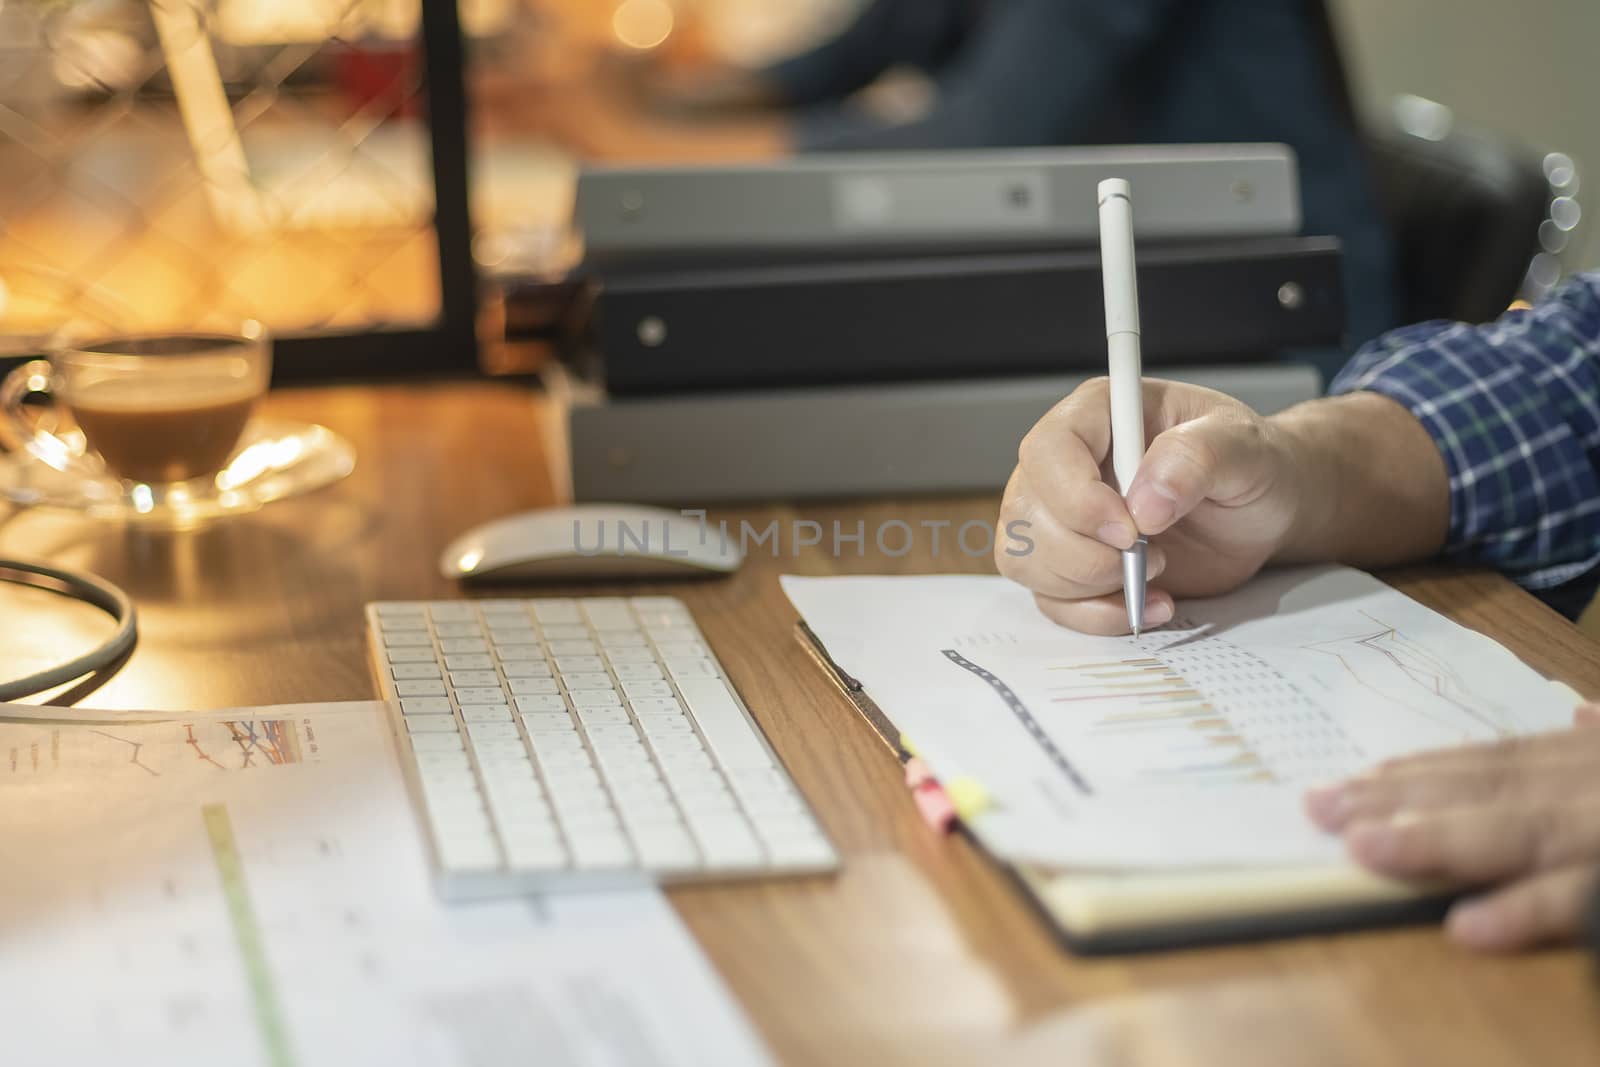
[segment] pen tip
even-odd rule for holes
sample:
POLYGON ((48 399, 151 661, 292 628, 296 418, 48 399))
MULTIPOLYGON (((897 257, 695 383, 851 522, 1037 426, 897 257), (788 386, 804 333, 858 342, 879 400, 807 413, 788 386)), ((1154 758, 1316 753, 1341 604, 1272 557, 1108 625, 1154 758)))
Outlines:
POLYGON ((1133 635, 1137 640, 1141 635, 1141 629, 1138 625, 1134 625, 1132 629, 1133 635))

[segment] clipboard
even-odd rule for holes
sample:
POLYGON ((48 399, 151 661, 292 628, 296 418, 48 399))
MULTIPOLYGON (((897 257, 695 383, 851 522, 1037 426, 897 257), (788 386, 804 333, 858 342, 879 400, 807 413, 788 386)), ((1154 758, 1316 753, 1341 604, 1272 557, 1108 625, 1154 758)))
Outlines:
MULTIPOLYGON (((1439 922, 1460 889, 1403 884, 1352 868, 1300 868, 1178 872, 1066 872, 1006 861, 995 854, 966 822, 957 818, 951 826, 1000 867, 1055 937, 1069 952, 1087 956, 1149 952, 1407 925, 1439 922)), ((796 637, 902 765, 915 758, 897 727, 861 684, 836 663, 814 631, 803 620, 796 623, 796 637)))

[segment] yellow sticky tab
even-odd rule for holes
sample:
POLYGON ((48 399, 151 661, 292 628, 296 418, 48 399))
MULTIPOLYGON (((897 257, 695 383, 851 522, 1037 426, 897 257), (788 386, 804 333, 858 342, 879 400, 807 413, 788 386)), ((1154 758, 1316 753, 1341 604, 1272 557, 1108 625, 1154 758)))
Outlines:
POLYGON ((945 792, 960 818, 968 820, 991 806, 991 799, 986 789, 977 781, 968 777, 959 777, 944 785, 945 792))
POLYGON ((900 747, 906 752, 914 756, 920 756, 920 754, 907 736, 903 732, 899 739, 900 747))

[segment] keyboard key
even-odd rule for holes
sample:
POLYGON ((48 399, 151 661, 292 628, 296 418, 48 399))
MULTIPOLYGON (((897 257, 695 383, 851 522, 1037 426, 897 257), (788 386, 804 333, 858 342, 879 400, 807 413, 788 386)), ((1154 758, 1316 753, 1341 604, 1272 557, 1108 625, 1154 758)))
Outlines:
POLYGON ((648 642, 645 636, 637 631, 620 631, 616 632, 602 632, 598 635, 601 643, 607 651, 633 648, 647 648, 648 642))
POLYGON ((457 621, 465 619, 475 619, 478 614, 473 604, 458 602, 436 602, 428 605, 429 614, 436 621, 457 621))
POLYGON ((405 716, 416 715, 428 715, 453 714, 453 708, 448 697, 430 697, 406 698, 399 701, 402 712, 405 716))
POLYGON ((541 767, 546 769, 547 773, 565 770, 586 768, 593 766, 587 750, 536 750, 541 767))
POLYGON ((492 639, 497 640, 504 638, 526 638, 534 640, 538 640, 538 634, 531 621, 522 617, 493 619, 488 621, 488 626, 492 639))
POLYGON ((654 653, 647 647, 623 647, 615 648, 607 647, 605 651, 605 657, 614 668, 622 664, 655 664, 654 653))
POLYGON ((414 752, 418 768, 425 772, 437 771, 442 773, 460 770, 470 774, 471 766, 464 750, 448 751, 426 751, 418 750, 414 752))
POLYGON ((562 682, 569 691, 590 690, 610 690, 613 684, 611 676, 603 672, 595 673, 586 672, 582 673, 562 674, 562 682))
MULTIPOLYGON (((537 785, 537 778, 531 761, 525 751, 521 751, 519 743, 518 750, 513 754, 491 756, 482 749, 478 750, 480 767, 485 781, 492 785, 498 782, 528 782, 537 785)), ((509 744, 507 741, 498 744, 509 744)))
POLYGON ((598 627, 603 622, 612 622, 618 620, 631 620, 633 615, 626 600, 619 597, 592 597, 583 599, 581 607, 590 624, 598 627))
POLYGON ((426 631, 401 631, 385 633, 382 637, 386 648, 395 649, 405 647, 423 647, 432 645, 432 638, 426 631))
POLYGON ((559 694, 559 688, 555 679, 550 677, 509 678, 507 686, 514 695, 521 696, 543 694, 559 694))
POLYGON ((596 655, 596 649, 591 640, 584 639, 582 640, 558 640, 549 642, 548 646, 552 654, 557 657, 583 655, 596 655))
POLYGON ((497 634, 493 636, 492 641, 497 651, 503 652, 517 650, 533 651, 542 649, 542 644, 532 631, 521 633, 497 634))
POLYGON ((441 733, 416 735, 411 738, 412 747, 420 753, 425 751, 433 752, 464 751, 464 744, 458 733, 445 734, 441 733))
POLYGON ((435 632, 441 637, 480 636, 482 631, 480 625, 475 621, 445 621, 436 623, 434 627, 435 632))
POLYGON ((509 645, 501 647, 497 647, 495 653, 503 667, 516 663, 545 663, 545 656, 541 646, 529 646, 509 645))
POLYGON ((690 754, 704 754, 704 746, 699 735, 692 730, 670 730, 662 731, 651 728, 658 724, 651 720, 645 731, 652 748, 662 757, 690 754))
POLYGON ((574 729, 567 731, 554 731, 542 732, 537 736, 532 736, 531 741, 536 751, 580 751, 585 749, 584 740, 574 729))
POLYGON ((458 704, 464 707, 471 704, 504 706, 508 700, 502 688, 493 687, 455 689, 455 696, 458 704))
POLYGON ((686 834, 672 837, 647 836, 635 839, 636 849, 642 863, 652 868, 667 871, 679 871, 690 870, 701 866, 700 856, 691 839, 686 834))
POLYGON ((439 667, 433 663, 416 662, 418 663, 403 663, 395 664, 390 667, 391 676, 397 680, 438 679, 442 676, 439 667))
POLYGON ((494 667, 494 660, 486 654, 458 654, 445 656, 445 667, 451 671, 492 671, 494 667))
POLYGON ((621 707, 621 697, 612 689, 608 687, 603 689, 580 689, 569 694, 575 707, 580 709, 592 707, 621 707))
POLYGON ((491 870, 500 866, 500 854, 492 838, 486 834, 481 836, 459 837, 448 837, 439 841, 440 862, 449 870, 491 870))
POLYGON ((543 627, 544 637, 548 640, 589 640, 589 630, 585 626, 577 624, 550 624, 543 627))
POLYGON ((584 724, 586 728, 602 724, 628 724, 630 721, 625 710, 620 707, 589 707, 581 706, 576 709, 579 717, 584 724))
POLYGON ((515 599, 489 599, 476 602, 478 607, 484 618, 511 616, 526 618, 527 610, 523 602, 515 599))
POLYGON ((803 814, 807 811, 804 802, 798 795, 786 791, 781 793, 777 792, 761 792, 753 794, 741 794, 740 799, 745 810, 759 820, 767 816, 798 814, 803 814))
POLYGON ((425 615, 428 606, 426 602, 418 601, 390 601, 375 604, 376 611, 381 619, 400 616, 425 615))
POLYGON ((400 680, 395 683, 396 693, 401 697, 422 697, 433 696, 442 697, 447 694, 443 680, 418 680, 400 680))
POLYGON ((681 683, 684 679, 718 678, 720 673, 711 661, 704 659, 666 659, 665 664, 674 681, 681 683))
POLYGON ((708 652, 704 645, 697 641, 663 642, 657 640, 657 652, 664 660, 685 659, 702 659, 708 656, 708 652))
POLYGON ((473 749, 481 761, 487 759, 495 760, 519 758, 527 759, 527 751, 520 737, 481 738, 474 735, 473 749))
POLYGON ((581 673, 605 672, 605 664, 599 656, 566 656, 557 658, 556 667, 562 675, 581 673))
POLYGON ((817 834, 799 835, 767 838, 764 843, 772 863, 780 865, 795 865, 818 866, 831 865, 836 859, 832 848, 825 838, 817 834))
POLYGON ((723 681, 716 679, 686 679, 678 682, 678 688, 719 762, 727 769, 761 769, 773 767, 773 759, 723 681))
POLYGON ((617 678, 623 681, 662 680, 663 676, 660 666, 652 662, 624 663, 613 664, 613 669, 617 678))
POLYGON ((695 736, 690 722, 686 716, 681 714, 669 716, 659 715, 640 716, 641 726, 654 742, 659 739, 664 742, 672 735, 680 735, 695 736))
POLYGON ((670 596, 636 596, 629 599, 630 606, 637 612, 642 613, 652 611, 673 611, 686 612, 686 608, 680 599, 670 596))
POLYGON ((428 622, 425 615, 419 613, 380 618, 379 625, 380 630, 384 633, 411 630, 427 630, 428 622))
POLYGON ((450 671, 449 678, 451 686, 459 690, 466 688, 481 687, 493 687, 498 689, 500 684, 499 676, 493 669, 488 670, 472 670, 450 671))
POLYGON ((551 677, 551 669, 548 663, 541 658, 537 660, 503 662, 502 671, 507 679, 522 679, 545 678, 551 677))
POLYGON ((545 711, 526 713, 522 716, 525 725, 530 734, 542 732, 559 732, 566 731, 575 733, 576 727, 569 715, 564 708, 558 711, 545 711))
POLYGON ((479 654, 487 652, 487 645, 481 638, 441 638, 439 642, 440 649, 447 654, 456 654, 460 653, 479 654))
POLYGON ((674 693, 671 685, 664 681, 626 681, 622 682, 622 687, 631 702, 639 698, 661 698, 672 697, 674 693))
POLYGON ((508 722, 489 722, 485 723, 468 723, 468 732, 475 744, 480 744, 485 741, 500 740, 520 740, 520 733, 514 723, 508 722))
POLYGON ((532 601, 532 612, 541 624, 552 623, 568 623, 581 622, 581 617, 576 600, 551 598, 532 601))
POLYGON ((431 716, 416 716, 406 719, 406 726, 410 734, 435 733, 456 733, 458 728, 455 717, 447 715, 433 715, 431 716))
POLYGON ((418 662, 435 663, 435 654, 431 644, 423 647, 399 647, 387 648, 384 652, 385 659, 392 664, 418 662))
POLYGON ((463 705, 461 709, 461 718, 469 724, 493 722, 512 722, 512 713, 510 708, 504 705, 463 705))
POLYGON ((684 712, 683 705, 673 696, 657 697, 644 697, 630 697, 629 702, 635 712, 642 720, 646 717, 658 714, 665 715, 676 715, 681 716, 684 712))
POLYGON ((515 697, 515 704, 519 713, 527 714, 545 712, 566 712, 566 704, 564 698, 558 694, 539 694, 515 697))

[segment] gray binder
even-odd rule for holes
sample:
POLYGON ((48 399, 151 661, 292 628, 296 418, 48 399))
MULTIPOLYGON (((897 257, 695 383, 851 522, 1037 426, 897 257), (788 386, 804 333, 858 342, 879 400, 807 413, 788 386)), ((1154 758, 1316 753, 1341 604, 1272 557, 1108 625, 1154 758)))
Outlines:
MULTIPOLYGON (((695 507, 714 502, 926 493, 999 492, 1014 467, 1019 440, 1050 407, 1088 378, 1084 375, 770 390, 577 400, 567 410, 574 500, 621 501, 695 507)), ((1244 367, 1191 367, 1161 375, 1225 391, 1267 414, 1319 395, 1322 382, 1314 368, 1274 362, 1244 367)))
POLYGON ((584 239, 586 265, 600 271, 637 264, 705 260, 802 258, 828 252, 1001 250, 1093 244, 1097 233, 1097 183, 1107 177, 1126 177, 1137 192, 1136 234, 1142 239, 1172 240, 1297 234, 1302 224, 1296 160, 1288 146, 1271 144, 1227 144, 821 155, 744 166, 590 167, 579 175, 575 218, 584 239))

